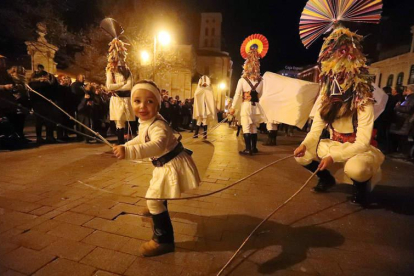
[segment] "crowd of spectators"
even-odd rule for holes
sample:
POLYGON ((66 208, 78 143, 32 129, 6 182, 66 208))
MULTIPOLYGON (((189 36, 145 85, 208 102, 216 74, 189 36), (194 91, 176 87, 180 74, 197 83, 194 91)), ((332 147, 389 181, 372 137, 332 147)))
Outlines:
MULTIPOLYGON (((20 66, 14 66, 6 70, 5 59, 0 58, 0 148, 6 148, 10 149, 19 148, 32 141, 27 139, 24 130, 27 116, 33 116, 37 144, 47 144, 74 140, 89 143, 96 141, 92 138, 93 134, 82 126, 76 123, 60 110, 49 102, 49 100, 54 103, 71 116, 94 131, 105 137, 115 132, 115 127, 109 120, 109 105, 111 94, 104 85, 92 82, 86 83, 84 75, 78 75, 74 82, 68 75, 59 75, 55 76, 45 71, 43 66, 39 64, 31 76, 26 79, 26 73, 24 68, 20 66), (30 88, 42 95, 35 94, 30 88), (25 84, 29 84, 29 89, 25 84)), ((163 100, 160 112, 176 131, 191 130, 193 99, 180 100, 179 95, 174 98, 169 96, 168 91, 162 90, 163 100)), ((126 128, 128 138, 136 134, 137 122, 130 122, 126 128)))
POLYGON ((376 121, 374 126, 377 130, 377 140, 382 151, 395 157, 406 159, 413 160, 414 156, 414 147, 413 143, 414 137, 414 84, 409 84, 411 85, 393 88, 389 87, 384 87, 383 89, 389 96, 388 102, 384 111, 376 121))

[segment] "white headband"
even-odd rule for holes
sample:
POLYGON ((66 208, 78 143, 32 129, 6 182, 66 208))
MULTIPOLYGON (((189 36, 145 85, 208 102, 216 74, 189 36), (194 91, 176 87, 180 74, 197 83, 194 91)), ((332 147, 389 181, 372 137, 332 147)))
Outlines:
POLYGON ((154 94, 154 95, 157 100, 159 105, 161 106, 161 96, 160 92, 157 88, 152 85, 148 83, 138 83, 132 88, 131 93, 131 102, 133 102, 133 99, 134 93, 140 89, 148 90, 149 91, 154 94))

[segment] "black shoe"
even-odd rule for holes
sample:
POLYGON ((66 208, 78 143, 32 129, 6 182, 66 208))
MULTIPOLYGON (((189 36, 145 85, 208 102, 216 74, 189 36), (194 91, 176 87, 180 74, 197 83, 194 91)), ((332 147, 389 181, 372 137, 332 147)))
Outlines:
POLYGON ((257 153, 259 152, 257 148, 257 133, 253 134, 251 134, 251 145, 252 153, 257 153))
POLYGON ((196 125, 195 127, 194 134, 193 138, 198 138, 198 134, 199 132, 200 126, 196 125))
POLYGON ((365 206, 368 204, 367 189, 367 185, 369 181, 361 182, 356 181, 352 179, 353 183, 353 192, 351 200, 351 203, 357 205, 365 206))
MULTIPOLYGON (((312 191, 317 192, 325 192, 330 188, 336 184, 335 178, 331 175, 329 171, 325 169, 326 170, 320 171, 318 171, 316 175, 317 175, 319 179, 318 183, 314 188, 313 186, 312 191)), ((318 169, 319 164, 320 163, 316 161, 312 161, 311 163, 305 166, 304 167, 313 173, 314 172, 318 169)))
POLYGON ((243 134, 243 135, 245 143, 245 149, 243 151, 239 151, 240 154, 243 155, 253 155, 252 149, 251 146, 251 135, 250 133, 247 133, 243 134))
POLYGON ((328 176, 330 177, 319 178, 319 180, 316 186, 312 188, 312 191, 315 192, 320 193, 325 192, 330 188, 336 184, 335 178, 331 175, 328 176))
POLYGON ((39 137, 37 137, 36 142, 38 144, 44 144, 45 142, 45 140, 43 138, 39 137))
POLYGON ((207 139, 207 132, 208 126, 206 125, 204 125, 203 128, 204 129, 203 136, 204 139, 207 139))

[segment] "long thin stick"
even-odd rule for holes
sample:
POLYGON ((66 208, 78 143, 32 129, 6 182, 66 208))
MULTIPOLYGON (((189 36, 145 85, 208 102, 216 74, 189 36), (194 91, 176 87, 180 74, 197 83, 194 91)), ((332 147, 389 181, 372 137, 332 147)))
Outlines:
MULTIPOLYGON (((184 197, 176 198, 151 198, 135 195, 130 197, 137 198, 148 200, 186 200, 200 198, 205 197, 221 192, 230 188, 251 177, 257 174, 267 168, 279 162, 290 158, 294 155, 290 155, 276 160, 267 165, 264 166, 250 174, 244 177, 225 187, 209 193, 193 196, 184 197)), ((81 184, 87 187, 107 193, 117 194, 110 191, 95 187, 89 184, 85 183, 81 181, 77 181, 81 184)))
POLYGON ((105 143, 111 148, 113 148, 113 147, 108 140, 107 140, 103 137, 97 132, 94 131, 90 128, 77 120, 61 108, 51 100, 44 96, 40 93, 31 88, 27 83, 26 86, 29 90, 30 91, 40 96, 44 99, 46 100, 57 108, 66 115, 72 120, 81 125, 85 128, 87 129, 95 135, 97 136, 105 143))
POLYGON ((278 211, 288 203, 298 194, 302 191, 319 170, 318 168, 307 180, 300 188, 300 189, 296 191, 293 195, 282 204, 279 206, 273 211, 260 223, 256 227, 249 235, 238 249, 233 255, 230 259, 218 273, 217 276, 220 276, 224 271, 230 264, 241 250, 255 232, 271 217, 278 211))

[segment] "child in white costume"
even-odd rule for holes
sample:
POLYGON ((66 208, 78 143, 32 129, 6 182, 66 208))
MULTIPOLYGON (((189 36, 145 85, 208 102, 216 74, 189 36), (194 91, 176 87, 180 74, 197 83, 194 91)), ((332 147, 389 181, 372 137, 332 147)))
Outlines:
POLYGON ((215 107, 214 94, 211 85, 211 79, 207 76, 202 76, 199 81, 197 88, 194 95, 193 119, 197 121, 195 131, 193 138, 198 138, 198 135, 200 127, 202 124, 204 129, 203 138, 207 138, 207 130, 209 121, 216 120, 217 111, 215 107))
MULTIPOLYGON (((159 90, 153 82, 149 81, 142 81, 133 87, 131 94, 131 100, 134 112, 139 119, 140 123, 139 128, 139 135, 134 139, 128 142, 123 146, 118 146, 114 147, 114 154, 120 159, 124 158, 129 160, 138 159, 151 158, 155 167, 148 191, 147 190, 146 197, 151 198, 177 198, 181 196, 181 193, 198 187, 200 179, 196 165, 190 155, 190 151, 183 148, 181 142, 175 137, 172 129, 158 112, 160 108, 161 100, 161 95, 159 90)), ((152 217, 154 225, 154 234, 152 239, 141 246, 140 251, 143 256, 154 256, 163 254, 174 251, 174 235, 171 220, 168 211, 166 201, 156 200, 148 200, 147 205, 152 217)))

